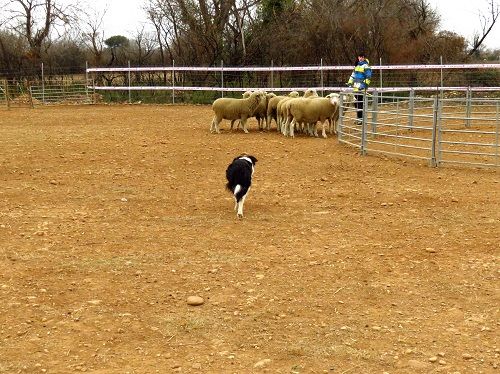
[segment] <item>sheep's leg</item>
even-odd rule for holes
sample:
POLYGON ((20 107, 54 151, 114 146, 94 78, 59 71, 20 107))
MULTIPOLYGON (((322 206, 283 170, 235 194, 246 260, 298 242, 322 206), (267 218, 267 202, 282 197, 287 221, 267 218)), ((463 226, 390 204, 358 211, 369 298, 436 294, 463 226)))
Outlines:
POLYGON ((313 126, 314 134, 315 137, 319 137, 317 126, 317 122, 314 122, 312 126, 313 126))
POLYGON ((220 133, 219 126, 221 120, 220 120, 215 116, 212 121, 211 127, 210 128, 210 132, 212 133, 214 132, 218 134, 220 133))
POLYGON ((289 118, 287 118, 282 125, 282 133, 284 136, 288 136, 290 132, 289 131, 289 126, 290 126, 289 122, 289 118))
POLYGON ((269 114, 268 116, 267 114, 266 121, 266 128, 268 132, 270 129, 271 121, 272 117, 271 119, 271 114, 269 114))
POLYGON ((294 127, 296 122, 294 117, 290 123, 289 127, 289 131, 290 137, 294 138, 294 127))
POLYGON ((327 137, 326 133, 326 129, 327 121, 325 120, 326 121, 322 121, 322 137, 326 139, 327 137))
POLYGON ((246 133, 248 133, 247 124, 247 118, 243 118, 241 119, 240 119, 243 130, 246 133))

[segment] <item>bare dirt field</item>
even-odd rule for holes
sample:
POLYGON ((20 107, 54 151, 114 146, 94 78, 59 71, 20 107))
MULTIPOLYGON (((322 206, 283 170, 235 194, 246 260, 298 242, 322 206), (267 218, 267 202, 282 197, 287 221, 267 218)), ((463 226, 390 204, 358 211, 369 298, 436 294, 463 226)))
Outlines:
POLYGON ((249 134, 230 130, 224 121, 222 135, 209 134, 210 106, 77 106, 0 110, 0 373, 262 373, 495 373, 500 365, 499 322, 500 174, 494 170, 467 168, 432 168, 416 162, 361 155, 334 139, 285 138, 274 132, 259 132, 251 119, 249 134), (230 193, 225 190, 225 170, 230 160, 245 151, 258 158, 253 186, 245 205, 245 219, 237 220, 230 193), (186 301, 189 296, 202 296, 205 304, 191 307, 186 301))

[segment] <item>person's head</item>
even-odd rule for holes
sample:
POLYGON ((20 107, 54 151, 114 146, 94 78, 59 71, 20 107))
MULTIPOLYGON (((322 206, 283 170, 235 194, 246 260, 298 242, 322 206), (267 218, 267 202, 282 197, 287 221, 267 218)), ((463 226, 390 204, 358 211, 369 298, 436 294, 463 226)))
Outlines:
POLYGON ((364 52, 359 52, 357 55, 358 62, 359 61, 364 61, 366 58, 366 56, 364 52))

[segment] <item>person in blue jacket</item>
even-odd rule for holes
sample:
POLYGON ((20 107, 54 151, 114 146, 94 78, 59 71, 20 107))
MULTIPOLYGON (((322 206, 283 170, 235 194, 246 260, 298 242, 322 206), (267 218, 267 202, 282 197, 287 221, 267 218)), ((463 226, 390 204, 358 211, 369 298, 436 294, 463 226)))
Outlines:
POLYGON ((369 86, 371 81, 372 71, 370 66, 369 61, 366 57, 364 52, 360 52, 355 63, 355 66, 347 84, 348 86, 353 88, 354 93, 356 100, 355 102, 357 115, 357 119, 361 122, 363 117, 363 98, 366 91, 369 86))

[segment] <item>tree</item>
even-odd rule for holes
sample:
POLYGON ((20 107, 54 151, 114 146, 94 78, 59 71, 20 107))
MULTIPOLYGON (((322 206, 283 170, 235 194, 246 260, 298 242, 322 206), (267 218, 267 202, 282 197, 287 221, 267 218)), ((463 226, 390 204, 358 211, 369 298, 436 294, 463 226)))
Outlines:
POLYGON ((488 6, 489 14, 486 16, 480 13, 480 21, 482 29, 480 33, 476 33, 473 37, 472 46, 468 53, 469 56, 473 56, 479 51, 481 46, 485 39, 491 31, 493 27, 496 23, 500 14, 500 8, 498 4, 495 0, 488 0, 488 6))
POLYGON ((91 63, 95 65, 99 65, 103 63, 104 43, 104 33, 102 29, 103 19, 107 12, 106 8, 102 13, 93 10, 82 12, 83 16, 81 18, 81 37, 91 56, 91 63))
POLYGON ((117 58, 117 49, 128 46, 129 45, 129 41, 125 36, 119 35, 115 35, 105 40, 104 42, 106 45, 111 51, 111 59, 107 66, 109 66, 113 65, 117 58))
POLYGON ((6 23, 11 31, 25 38, 29 47, 29 51, 26 57, 34 61, 40 61, 43 51, 47 49, 54 37, 53 32, 66 27, 75 20, 75 6, 71 5, 62 6, 57 0, 4 0, 2 5, 9 17, 6 23))

